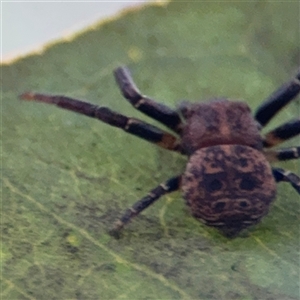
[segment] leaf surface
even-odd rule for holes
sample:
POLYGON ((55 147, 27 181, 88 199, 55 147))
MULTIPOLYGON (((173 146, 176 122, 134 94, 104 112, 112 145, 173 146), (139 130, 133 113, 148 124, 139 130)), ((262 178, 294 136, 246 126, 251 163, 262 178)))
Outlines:
MULTIPOLYGON (((99 25, 79 34, 71 41, 62 41, 49 46, 42 54, 28 56, 2 68, 3 167, 2 220, 2 299, 299 299, 299 197, 289 184, 279 184, 277 200, 261 223, 235 239, 229 240, 213 229, 204 226, 190 216, 179 192, 165 196, 126 227, 120 240, 108 236, 108 230, 115 219, 128 207, 161 182, 184 170, 185 159, 92 119, 43 104, 20 102, 17 95, 28 90, 66 95, 109 107, 124 114, 157 124, 135 110, 121 96, 115 84, 112 74, 114 68, 120 65, 128 65, 140 89, 146 94, 172 107, 176 107, 183 100, 199 101, 218 96, 245 100, 253 110, 278 86, 292 77, 299 61, 299 3, 293 2, 172 2, 163 6, 151 5, 135 11, 128 11, 116 19, 99 25)), ((282 111, 266 130, 299 115, 299 100, 282 111)), ((294 161, 279 165, 299 174, 299 163, 294 161)), ((299 139, 294 139, 283 146, 299 145, 299 139)))

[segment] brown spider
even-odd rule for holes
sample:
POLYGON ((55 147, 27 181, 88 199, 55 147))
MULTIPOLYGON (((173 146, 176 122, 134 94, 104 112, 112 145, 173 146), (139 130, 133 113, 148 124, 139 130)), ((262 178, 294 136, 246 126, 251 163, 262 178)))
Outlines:
POLYGON ((278 168, 272 168, 268 162, 300 158, 300 146, 276 150, 265 150, 300 134, 300 118, 285 123, 263 136, 259 132, 278 111, 293 100, 300 93, 300 70, 295 78, 278 89, 258 108, 253 118, 247 104, 239 101, 230 101, 226 99, 215 99, 205 103, 184 103, 176 111, 141 94, 132 79, 128 70, 124 66, 115 70, 114 74, 118 85, 123 95, 135 108, 166 126, 174 132, 176 136, 138 119, 129 118, 110 109, 63 96, 54 96, 30 92, 22 94, 21 98, 27 100, 34 100, 56 105, 62 108, 96 118, 108 124, 122 129, 129 133, 144 139, 163 148, 181 153, 188 156, 188 161, 185 172, 162 183, 152 190, 146 196, 135 203, 131 208, 127 209, 123 215, 114 225, 113 232, 118 232, 123 226, 162 196, 168 193, 181 189, 187 204, 190 208, 192 215, 207 225, 218 228, 222 233, 228 236, 235 236, 243 229, 260 221, 262 217, 268 213, 269 207, 276 194, 276 182, 286 181, 290 183, 300 195, 300 177, 288 171, 278 168))

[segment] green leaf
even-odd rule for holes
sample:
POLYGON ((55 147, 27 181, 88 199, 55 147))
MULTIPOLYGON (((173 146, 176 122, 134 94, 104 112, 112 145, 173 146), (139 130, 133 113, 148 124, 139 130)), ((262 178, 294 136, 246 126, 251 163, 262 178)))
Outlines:
MULTIPOLYGON (((2 173, 3 193, 1 225, 2 249, 1 261, 3 273, 2 299, 299 299, 299 196, 288 183, 279 185, 277 199, 266 218, 259 224, 235 239, 230 240, 192 218, 186 208, 179 192, 165 196, 126 227, 120 240, 108 236, 108 230, 115 219, 128 207, 161 182, 183 171, 185 160, 178 155, 161 150, 144 141, 94 120, 47 105, 18 101, 18 94, 30 90, 67 95, 109 107, 117 111, 157 124, 135 110, 121 96, 111 73, 117 65, 128 65, 140 89, 146 94, 174 108, 183 100, 199 101, 218 96, 224 96, 234 99, 244 99, 253 110, 275 89, 293 76, 299 61, 299 3, 262 1, 242 2, 173 2, 163 5, 151 5, 122 14, 118 19, 103 23, 77 35, 72 41, 62 41, 50 46, 41 54, 34 54, 2 67, 3 166, 2 173)), ((283 110, 270 124, 270 128, 299 115, 299 100, 283 110)), ((295 161, 279 165, 299 174, 299 164, 295 161)), ((284 146, 299 145, 299 140, 293 139, 284 146)))

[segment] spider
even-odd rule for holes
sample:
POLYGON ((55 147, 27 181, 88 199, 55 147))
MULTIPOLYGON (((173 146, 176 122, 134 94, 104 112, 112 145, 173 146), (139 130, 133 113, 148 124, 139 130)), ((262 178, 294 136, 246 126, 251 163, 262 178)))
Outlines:
POLYGON ((51 95, 29 92, 22 94, 20 99, 37 101, 50 104, 94 118, 98 119, 107 124, 120 128, 129 133, 168 150, 178 152, 188 157, 186 169, 182 174, 173 177, 157 186, 125 212, 115 223, 111 232, 118 233, 131 219, 139 214, 162 196, 180 189, 192 215, 205 224, 219 229, 225 236, 232 237, 238 235, 241 230, 259 222, 268 212, 270 205, 276 197, 276 182, 289 182, 300 195, 300 177, 293 173, 280 168, 271 167, 269 162, 296 159, 300 157, 300 146, 273 150, 268 149, 300 134, 300 117, 283 124, 264 135, 259 132, 273 117, 281 109, 296 98, 300 91, 300 70, 292 80, 282 86, 267 98, 257 110, 253 117, 247 104, 240 101, 232 101, 222 98, 218 98, 202 103, 184 103, 174 110, 148 97, 141 94, 126 67, 119 67, 114 72, 116 81, 124 97, 138 110, 161 123, 173 132, 173 134, 138 119, 127 117, 106 107, 100 106, 63 96, 51 95))

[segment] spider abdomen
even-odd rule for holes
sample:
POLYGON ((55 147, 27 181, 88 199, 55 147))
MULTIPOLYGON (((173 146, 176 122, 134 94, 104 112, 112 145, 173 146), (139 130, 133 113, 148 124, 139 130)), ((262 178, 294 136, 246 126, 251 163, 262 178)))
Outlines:
POLYGON ((258 222, 263 216, 267 214, 270 204, 274 200, 276 193, 276 186, 271 168, 264 155, 259 151, 248 146, 240 145, 216 145, 198 150, 191 155, 185 171, 182 177, 182 186, 183 196, 191 210, 193 216, 202 221, 207 225, 219 228, 224 234, 231 235, 235 235, 245 228, 258 222))

